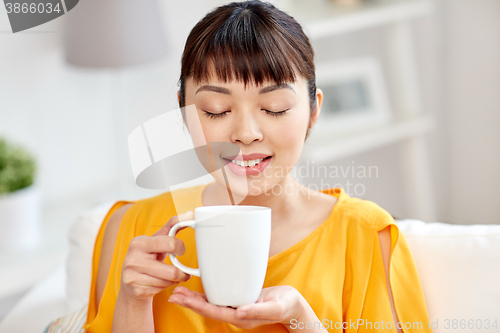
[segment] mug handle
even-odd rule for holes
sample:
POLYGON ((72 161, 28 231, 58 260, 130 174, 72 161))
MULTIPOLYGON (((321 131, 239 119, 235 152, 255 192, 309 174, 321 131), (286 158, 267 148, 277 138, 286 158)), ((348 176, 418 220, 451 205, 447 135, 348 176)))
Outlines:
MULTIPOLYGON (((169 257, 173 265, 182 271, 188 274, 200 277, 200 270, 196 268, 194 268, 188 267, 179 262, 175 254, 169 253, 169 257)), ((186 227, 190 227, 194 229, 195 229, 196 220, 186 220, 188 221, 183 221, 176 224, 170 229, 169 234, 168 236, 173 237, 175 237, 176 233, 176 232, 179 228, 186 227)))

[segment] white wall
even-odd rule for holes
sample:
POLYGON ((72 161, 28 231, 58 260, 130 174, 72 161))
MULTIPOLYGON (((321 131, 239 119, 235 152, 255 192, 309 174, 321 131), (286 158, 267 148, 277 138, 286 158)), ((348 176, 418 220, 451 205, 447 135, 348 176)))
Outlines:
MULTIPOLYGON (((0 35, 1 50, 0 57, 0 94, 1 98, 0 117, 0 133, 26 146, 36 154, 39 162, 39 183, 42 188, 45 204, 55 204, 69 197, 92 191, 99 187, 104 190, 113 186, 113 146, 110 134, 113 120, 109 105, 109 75, 105 73, 92 73, 79 71, 68 67, 62 60, 59 31, 61 23, 57 20, 36 29, 50 32, 44 33, 28 32, 24 33, 0 35)), ((8 30, 8 20, 2 6, 0 20, 2 30, 8 30)))
MULTIPOLYGON (((423 110, 435 116, 437 127, 428 137, 427 143, 431 160, 431 168, 438 221, 463 224, 482 223, 487 224, 500 223, 500 206, 496 204, 500 196, 500 93, 500 2, 495 0, 435 0, 436 10, 432 17, 415 19, 412 24, 423 110)), ((352 165, 378 166, 379 177, 358 180, 347 177, 343 182, 362 183, 367 191, 362 197, 376 202, 397 217, 414 218, 409 212, 411 203, 403 196, 404 190, 401 179, 407 176, 401 171, 398 152, 402 147, 392 145, 331 164, 341 167, 352 165)), ((384 66, 386 83, 390 92, 393 87, 385 42, 383 29, 374 29, 365 33, 358 33, 329 40, 323 40, 315 46, 318 61, 352 56, 373 55, 379 58, 384 66)), ((391 96, 391 105, 396 105, 395 96, 391 96)))
MULTIPOLYGON (((373 151, 357 155, 338 161, 334 161, 329 164, 345 168, 351 165, 378 168, 378 176, 373 176, 369 178, 357 179, 350 176, 346 177, 341 184, 358 184, 366 190, 364 194, 358 196, 365 199, 374 201, 393 215, 400 218, 422 218, 412 214, 412 204, 406 196, 405 182, 401 180, 408 176, 404 174, 402 157, 405 145, 400 144, 392 144, 373 151)), ((387 89, 390 107, 394 113, 401 113, 402 105, 396 89, 399 83, 396 79, 398 74, 394 70, 390 36, 391 31, 388 25, 333 37, 324 38, 313 42, 316 54, 316 64, 353 57, 374 57, 380 62, 383 73, 383 79, 387 89)), ((440 110, 441 95, 439 91, 441 87, 442 73, 440 59, 442 53, 439 34, 440 29, 439 22, 441 17, 437 14, 432 16, 415 18, 412 22, 412 36, 414 40, 415 59, 418 66, 417 73, 419 81, 422 109, 422 113, 436 116, 440 110)), ((439 136, 435 139, 431 135, 427 142, 432 158, 440 157, 441 153, 434 154, 435 142, 444 142, 439 136)), ((442 207, 439 196, 435 198, 438 209, 438 219, 442 217, 440 213, 442 207)), ((431 162, 431 172, 433 176, 437 171, 435 161, 431 162)), ((435 188, 441 188, 440 184, 433 184, 435 188)), ((312 182, 319 182, 317 178, 312 182)), ((439 129, 435 133, 441 133, 439 129)))
MULTIPOLYGON (((156 115, 173 109, 177 106, 176 95, 180 58, 184 42, 191 28, 212 6, 209 2, 183 1, 162 3, 165 20, 165 28, 171 49, 168 57, 156 63, 120 70, 86 70, 67 65, 64 61, 62 43, 65 20, 73 13, 25 32, 0 34, 0 134, 26 146, 37 155, 40 166, 38 181, 43 191, 44 206, 56 206, 72 200, 85 200, 90 205, 105 200, 118 199, 117 168, 131 174, 126 139, 130 130, 156 115), (120 140, 116 141, 117 129, 120 140)), ((121 198, 131 199, 143 196, 149 196, 159 192, 136 189, 130 176, 128 185, 121 194, 121 198)), ((10 27, 4 7, 0 6, 0 31, 8 32, 10 27)))
POLYGON ((495 0, 446 0, 448 10, 445 14, 445 27, 446 91, 446 116, 448 120, 449 174, 449 202, 447 219, 463 223, 500 223, 500 206, 498 202, 500 198, 500 21, 500 2, 495 0))
MULTIPOLYGON (((118 197, 117 168, 130 172, 126 146, 126 134, 146 120, 177 107, 176 94, 182 48, 191 28, 217 1, 190 0, 161 2, 171 54, 163 61, 121 71, 86 71, 64 64, 61 41, 65 17, 33 29, 31 33, 0 34, 0 133, 28 146, 37 154, 40 164, 40 181, 46 206, 55 206, 78 199, 88 207, 102 200, 129 199, 153 195, 159 192, 136 189, 131 179, 118 197), (116 150, 115 131, 121 126, 127 130, 120 132, 122 145, 116 150), (56 31, 52 33, 33 33, 33 31, 56 31)), ((437 0, 438 8, 436 17, 416 20, 414 32, 424 108, 437 116, 438 128, 429 138, 439 220, 454 223, 500 223, 500 208, 492 203, 500 198, 500 179, 497 171, 500 165, 499 97, 500 73, 500 2, 493 0, 437 0)), ((356 164, 377 165, 380 171, 380 178, 366 181, 367 191, 365 197, 378 203, 396 216, 407 217, 407 206, 401 186, 397 146, 388 146, 377 151, 354 158, 356 164)), ((315 45, 318 59, 347 55, 351 52, 359 54, 374 52, 384 57, 385 50, 380 41, 384 33, 373 31, 365 35, 341 38, 338 50, 321 54, 325 46, 315 45)), ((0 30, 9 30, 7 15, 0 5, 0 30)), ((353 158, 336 164, 351 164, 353 158)))

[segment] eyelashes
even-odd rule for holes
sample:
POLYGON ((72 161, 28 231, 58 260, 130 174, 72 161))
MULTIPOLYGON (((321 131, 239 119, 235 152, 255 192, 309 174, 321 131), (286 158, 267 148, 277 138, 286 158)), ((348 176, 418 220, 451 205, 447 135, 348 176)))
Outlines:
POLYGON ((279 117, 285 115, 285 113, 289 110, 286 110, 275 112, 267 110, 263 110, 269 115, 275 117, 279 117))
POLYGON ((205 111, 204 110, 204 115, 210 118, 211 119, 215 119, 224 117, 230 111, 226 111, 221 113, 212 113, 205 111))
MULTIPOLYGON (((230 112, 231 111, 226 111, 219 113, 211 113, 207 111, 204 111, 205 116, 209 117, 211 119, 216 119, 224 117, 226 114, 230 112)), ((273 117, 275 117, 277 118, 286 114, 286 112, 290 109, 275 112, 263 109, 266 113, 267 114, 273 117)))

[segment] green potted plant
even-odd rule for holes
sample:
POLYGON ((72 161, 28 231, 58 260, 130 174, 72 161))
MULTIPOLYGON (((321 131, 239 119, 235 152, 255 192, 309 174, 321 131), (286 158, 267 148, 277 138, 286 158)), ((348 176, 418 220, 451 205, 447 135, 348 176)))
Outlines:
POLYGON ((0 249, 28 248, 36 244, 39 232, 40 208, 40 198, 39 191, 35 183, 37 164, 33 155, 21 146, 11 143, 4 138, 0 137, 0 249))

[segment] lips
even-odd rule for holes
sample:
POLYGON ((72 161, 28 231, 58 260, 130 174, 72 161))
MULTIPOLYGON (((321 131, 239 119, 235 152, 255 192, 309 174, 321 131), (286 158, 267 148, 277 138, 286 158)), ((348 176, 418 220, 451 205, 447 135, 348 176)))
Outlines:
POLYGON ((267 157, 268 157, 272 156, 268 154, 256 153, 251 153, 253 154, 248 154, 244 155, 240 154, 231 156, 224 157, 226 156, 222 156, 223 158, 230 161, 234 160, 245 161, 259 159, 263 159, 267 157))
POLYGON ((226 161, 229 168, 233 173, 240 176, 257 175, 264 171, 264 170, 269 164, 272 158, 272 156, 266 154, 254 153, 256 154, 241 155, 222 158, 226 161))

